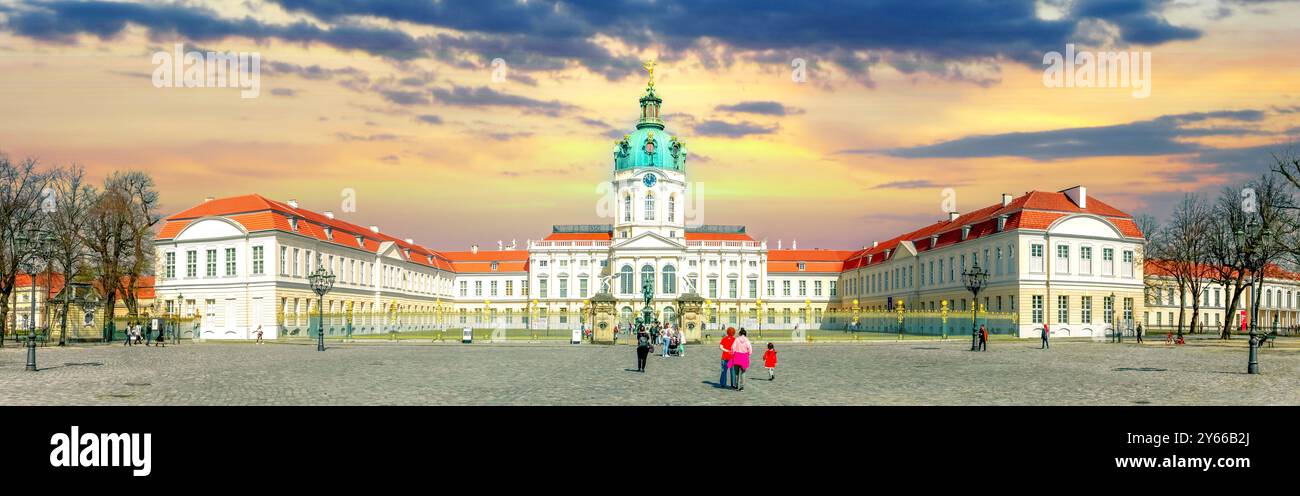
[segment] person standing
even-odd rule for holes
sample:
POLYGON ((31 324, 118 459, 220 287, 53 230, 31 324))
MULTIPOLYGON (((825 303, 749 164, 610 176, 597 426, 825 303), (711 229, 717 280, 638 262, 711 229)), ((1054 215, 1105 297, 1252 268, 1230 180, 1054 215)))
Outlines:
POLYGON ((732 348, 735 338, 735 328, 728 327, 725 335, 720 341, 719 347, 722 352, 721 357, 721 372, 718 384, 718 388, 726 388, 728 384, 729 365, 732 357, 732 348))
POLYGON ((1138 323, 1136 330, 1136 339, 1137 343, 1143 343, 1143 332, 1142 323, 1138 323))
POLYGON ((1040 349, 1049 349, 1050 347, 1049 339, 1050 333, 1049 329, 1048 324, 1044 323, 1043 325, 1041 339, 1041 345, 1040 349))
POLYGON ((987 351, 987 347, 988 335, 986 327, 983 325, 981 325, 979 333, 979 338, 978 347, 980 351, 987 351))
POLYGON ((255 344, 263 344, 263 332, 261 324, 259 325, 255 332, 256 338, 255 344))
POLYGON ((125 334, 124 346, 133 346, 133 327, 129 322, 125 329, 124 336, 125 334))
POLYGON ((658 328, 660 334, 661 356, 663 358, 667 358, 669 355, 669 348, 671 337, 668 328, 658 328))
POLYGON ((166 340, 164 332, 165 332, 165 325, 160 323, 157 327, 157 332, 158 331, 156 340, 154 342, 156 347, 165 347, 165 342, 166 340))
POLYGON ((678 354, 680 357, 684 357, 685 345, 685 341, 684 334, 680 328, 675 328, 675 334, 678 344, 678 354))
POLYGON ((146 347, 150 345, 152 341, 152 328, 146 327, 143 331, 145 342, 146 347))
POLYGON ((777 362, 777 355, 773 343, 769 342, 763 357, 764 361, 764 365, 769 375, 769 381, 773 381, 775 376, 775 369, 777 362))
POLYGON ((644 373, 646 364, 646 360, 650 350, 651 343, 651 339, 648 332, 642 326, 637 333, 637 345, 636 349, 637 359, 637 371, 644 373))
POLYGON ((731 364, 734 381, 733 388, 739 391, 744 391, 744 374, 749 366, 750 356, 752 352, 752 346, 747 337, 745 329, 742 328, 733 345, 731 364))

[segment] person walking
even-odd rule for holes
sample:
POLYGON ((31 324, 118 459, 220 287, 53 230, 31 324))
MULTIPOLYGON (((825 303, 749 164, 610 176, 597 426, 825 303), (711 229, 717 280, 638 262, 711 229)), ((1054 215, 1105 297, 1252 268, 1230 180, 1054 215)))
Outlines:
POLYGON ((668 358, 669 354, 669 347, 671 338, 670 334, 669 329, 665 328, 658 328, 660 334, 661 356, 663 358, 668 358))
POLYGON ((642 326, 637 333, 637 345, 636 349, 637 359, 637 371, 643 373, 645 372, 646 360, 650 351, 651 343, 651 339, 648 332, 642 326))
POLYGON ((255 332, 256 339, 255 344, 263 344, 263 332, 262 327, 263 326, 259 325, 255 332))
POLYGON ((151 344, 152 340, 152 321, 150 327, 143 328, 143 332, 145 341, 145 346, 147 347, 151 344))
POLYGON ((1138 323, 1136 330, 1136 339, 1137 343, 1143 343, 1143 332, 1142 323, 1138 323))
POLYGON ((1048 324, 1044 323, 1043 325, 1041 337, 1041 345, 1040 349, 1050 349, 1049 337, 1050 335, 1048 324))
POLYGON ((777 362, 777 353, 772 342, 767 343, 767 349, 763 356, 765 368, 769 375, 769 381, 774 381, 775 373, 775 369, 777 362))
POLYGON ((165 342, 166 340, 164 332, 165 332, 165 325, 159 324, 157 331, 157 337, 153 344, 157 347, 165 347, 165 342))
POLYGON ((732 355, 732 349, 735 339, 735 328, 728 327, 725 335, 720 341, 719 347, 722 352, 721 357, 721 372, 718 384, 718 388, 726 388, 728 384, 729 366, 732 355))
POLYGON ((980 351, 987 351, 987 347, 988 335, 986 327, 983 325, 981 325, 979 333, 979 338, 978 347, 980 351))
POLYGON ((738 336, 733 344, 731 364, 734 382, 733 388, 739 391, 744 391, 744 375, 749 365, 752 346, 747 337, 745 329, 743 327, 739 332, 738 336))
POLYGON ((680 328, 675 328, 675 334, 678 344, 678 357, 684 357, 685 345, 685 341, 684 334, 680 328))
POLYGON ((132 327, 129 322, 127 326, 126 326, 124 334, 125 338, 124 342, 124 346, 132 346, 133 337, 132 336, 132 327))

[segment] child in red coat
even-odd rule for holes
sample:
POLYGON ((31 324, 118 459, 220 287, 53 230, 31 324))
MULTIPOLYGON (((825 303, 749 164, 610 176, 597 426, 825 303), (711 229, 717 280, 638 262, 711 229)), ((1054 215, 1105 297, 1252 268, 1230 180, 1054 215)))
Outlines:
POLYGON ((775 375, 774 371, 777 363, 777 354, 772 343, 768 342, 767 349, 763 355, 764 365, 769 375, 769 381, 774 380, 775 375))

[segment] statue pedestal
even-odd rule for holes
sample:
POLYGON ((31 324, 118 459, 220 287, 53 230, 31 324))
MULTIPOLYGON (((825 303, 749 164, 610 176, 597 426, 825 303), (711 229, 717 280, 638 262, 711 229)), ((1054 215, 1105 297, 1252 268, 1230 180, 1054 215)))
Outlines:
POLYGON ((704 299, 697 294, 689 293, 681 296, 678 301, 678 305, 680 309, 681 328, 687 343, 697 343, 701 342, 702 331, 705 323, 703 317, 702 311, 704 299))
POLYGON ((592 297, 591 302, 593 309, 593 341, 602 344, 612 344, 614 340, 614 334, 617 324, 616 305, 617 301, 610 293, 598 293, 592 297))

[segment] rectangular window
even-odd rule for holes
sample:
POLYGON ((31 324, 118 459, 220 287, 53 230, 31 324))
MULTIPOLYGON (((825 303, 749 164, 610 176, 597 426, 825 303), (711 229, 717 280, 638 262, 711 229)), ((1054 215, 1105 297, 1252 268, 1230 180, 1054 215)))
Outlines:
POLYGON ((1031 244, 1031 262, 1030 271, 1033 273, 1041 273, 1044 271, 1043 250, 1043 245, 1039 244, 1031 244))
POLYGON ((300 248, 293 248, 292 267, 292 273, 293 277, 298 277, 300 273, 300 248))
POLYGON ((1092 324, 1092 296, 1083 296, 1081 299, 1081 323, 1086 324, 1092 324))
POLYGON ((474 296, 481 297, 483 293, 483 286, 482 281, 475 281, 475 285, 474 296))
POLYGON ((738 298, 738 286, 739 284, 737 279, 731 278, 733 279, 729 279, 728 290, 729 298, 734 299, 738 298))
POLYGON ((581 278, 583 279, 579 279, 579 298, 586 298, 588 295, 588 283, 589 281, 585 278, 581 278))
POLYGON ((1114 324, 1114 298, 1107 296, 1103 298, 1103 315, 1106 324, 1114 324))
POLYGON ((252 249, 252 259, 253 275, 264 275, 264 247, 260 246, 254 246, 252 249))
POLYGON ((1057 245, 1056 272, 1059 274, 1069 274, 1069 245, 1057 245))
POLYGON ((832 298, 837 295, 837 281, 833 280, 829 282, 829 294, 832 298))
POLYGON ((468 297, 468 281, 459 281, 459 292, 460 296, 464 297, 468 297))
POLYGON ((513 296, 513 280, 506 280, 505 283, 505 296, 513 296))
POLYGON ((799 282, 799 296, 807 296, 807 281, 801 280, 799 282))
POLYGON ((225 248, 225 275, 229 277, 231 276, 235 276, 237 272, 236 257, 236 248, 225 248))
POLYGON ((279 267, 279 275, 288 275, 287 252, 287 247, 280 246, 279 267))
POLYGON ((1080 248, 1080 261, 1079 272, 1083 275, 1092 275, 1092 248, 1088 246, 1084 246, 1080 248))
POLYGON ((814 296, 818 296, 818 297, 822 296, 822 281, 814 281, 814 296))
POLYGON ((791 296, 791 280, 783 280, 783 296, 791 296))
POLYGON ((205 273, 206 277, 217 277, 217 249, 206 249, 205 267, 206 267, 205 273))
POLYGON ((939 284, 943 284, 944 280, 944 260, 940 259, 938 262, 938 266, 939 276, 938 280, 939 284))
POLYGON ((548 285, 549 279, 539 279, 539 297, 544 299, 548 297, 548 285))
POLYGON ((767 294, 770 298, 775 296, 775 280, 767 280, 767 294))
POLYGON ((165 255, 165 278, 171 279, 175 277, 175 272, 176 256, 175 252, 167 252, 165 255))
POLYGON ((749 279, 748 282, 748 297, 751 299, 756 299, 758 291, 757 279, 749 279))
POLYGON ((717 279, 709 279, 709 298, 717 298, 718 291, 717 286, 717 279))
MULTIPOLYGON (((1132 326, 1133 319, 1134 303, 1133 298, 1124 298, 1123 303, 1123 325, 1126 327, 1132 326)), ((1206 319, 1205 323, 1208 323, 1208 314, 1203 314, 1206 319)))
POLYGON ((1112 248, 1103 248, 1102 276, 1109 276, 1113 275, 1114 251, 1112 248))
POLYGON ((489 285, 490 290, 489 294, 493 297, 496 297, 498 294, 498 281, 490 281, 490 287, 489 285))
POLYGON ((1134 252, 1126 250, 1122 254, 1122 276, 1130 278, 1134 276, 1134 252))
POLYGON ((1032 323, 1043 323, 1043 295, 1032 295, 1032 323))
POLYGON ((1058 323, 1063 324, 1068 324, 1069 297, 1064 295, 1058 295, 1058 323))

